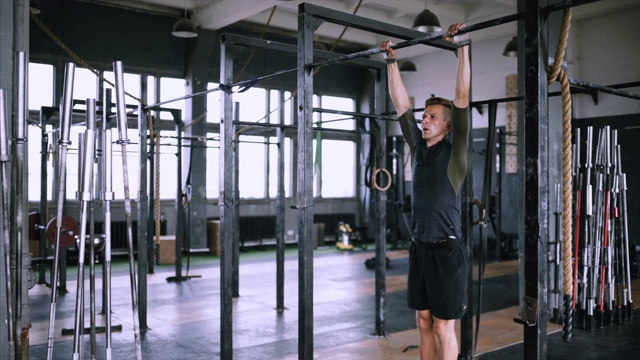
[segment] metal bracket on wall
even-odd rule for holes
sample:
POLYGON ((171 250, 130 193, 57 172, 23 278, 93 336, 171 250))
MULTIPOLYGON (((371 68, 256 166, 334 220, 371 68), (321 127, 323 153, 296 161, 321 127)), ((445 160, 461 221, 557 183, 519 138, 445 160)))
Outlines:
POLYGON ((520 318, 513 318, 514 322, 522 324, 529 327, 536 325, 537 317, 537 299, 530 297, 524 296, 522 302, 520 312, 520 318))

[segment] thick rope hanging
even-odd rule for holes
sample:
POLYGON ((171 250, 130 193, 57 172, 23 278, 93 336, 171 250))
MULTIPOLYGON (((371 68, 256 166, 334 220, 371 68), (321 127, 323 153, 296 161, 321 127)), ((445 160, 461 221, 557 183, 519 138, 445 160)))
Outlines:
POLYGON ((563 126, 562 159, 563 199, 562 219, 563 231, 562 255, 563 259, 563 282, 564 304, 563 329, 563 340, 568 343, 571 339, 572 321, 572 306, 571 301, 573 292, 572 259, 572 249, 571 245, 572 235, 572 177, 571 122, 572 118, 570 86, 567 74, 562 68, 562 64, 568 39, 571 17, 571 8, 566 8, 563 13, 561 34, 558 43, 553 66, 549 68, 548 84, 550 84, 557 80, 561 83, 563 126))
MULTIPOLYGON (((160 184, 159 161, 159 133, 154 130, 153 123, 153 119, 149 111, 147 114, 147 122, 150 135, 150 142, 155 140, 156 146, 156 164, 155 199, 154 209, 155 211, 155 231, 154 242, 159 242, 160 230, 161 205, 160 200, 160 184)), ((103 77, 101 73, 90 65, 76 54, 65 44, 36 16, 32 13, 29 14, 31 18, 55 43, 80 65, 93 73, 101 80, 115 88, 115 84, 109 80, 103 77)), ((144 100, 125 91, 125 94, 143 105, 143 107, 147 107, 148 105, 144 100)))

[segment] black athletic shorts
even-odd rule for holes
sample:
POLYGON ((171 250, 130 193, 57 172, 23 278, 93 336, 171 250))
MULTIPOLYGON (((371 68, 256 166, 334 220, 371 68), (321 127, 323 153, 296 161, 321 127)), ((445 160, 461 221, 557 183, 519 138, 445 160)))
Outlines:
POLYGON ((436 243, 413 242, 410 249, 408 279, 408 306, 415 310, 431 310, 432 315, 440 319, 459 319, 464 315, 467 307, 468 255, 468 250, 464 242, 460 240, 448 240, 436 243))

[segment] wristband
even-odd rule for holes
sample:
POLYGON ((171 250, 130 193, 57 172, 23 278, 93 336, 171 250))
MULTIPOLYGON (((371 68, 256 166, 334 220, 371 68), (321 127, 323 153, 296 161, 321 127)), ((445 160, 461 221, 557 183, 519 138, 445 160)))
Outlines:
POLYGON ((391 59, 385 59, 385 61, 387 65, 392 64, 397 62, 397 59, 395 58, 391 59))

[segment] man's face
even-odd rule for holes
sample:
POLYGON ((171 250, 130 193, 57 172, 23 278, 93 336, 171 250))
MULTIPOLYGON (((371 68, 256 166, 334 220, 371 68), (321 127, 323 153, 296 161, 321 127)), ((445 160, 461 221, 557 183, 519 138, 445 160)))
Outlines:
POLYGON ((443 139, 445 135, 449 132, 450 128, 449 122, 445 121, 445 114, 444 116, 445 106, 437 104, 439 105, 431 105, 426 107, 422 116, 422 137, 427 141, 427 145, 432 145, 443 139))

